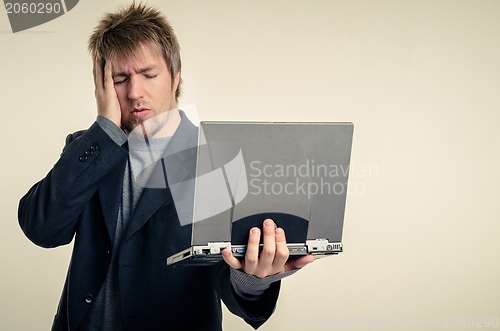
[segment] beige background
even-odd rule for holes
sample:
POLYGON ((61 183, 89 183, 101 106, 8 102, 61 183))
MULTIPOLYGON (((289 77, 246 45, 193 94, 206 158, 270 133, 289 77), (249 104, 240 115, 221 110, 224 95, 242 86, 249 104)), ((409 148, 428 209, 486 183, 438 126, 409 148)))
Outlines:
MULTIPOLYGON (((463 317, 472 325, 485 327, 486 317, 500 318, 500 238, 499 176, 500 162, 500 1, 305 1, 148 1, 163 9, 175 27, 182 46, 185 88, 182 104, 195 102, 203 120, 324 121, 354 121, 355 133, 350 184, 353 191, 348 200, 344 233, 344 254, 319 260, 285 281, 276 312, 260 330, 360 330, 377 329, 420 330, 443 329, 447 320, 451 326, 463 317)), ((23 235, 17 223, 17 203, 30 186, 45 175, 58 158, 67 133, 90 126, 95 118, 91 62, 86 52, 86 39, 102 13, 125 1, 82 0, 70 13, 24 33, 12 34, 3 8, 0 14, 0 108, 2 149, 0 201, 0 330, 49 330, 67 271, 71 246, 48 250, 34 246, 23 235)), ((225 312, 225 330, 251 330, 242 321, 225 312)))

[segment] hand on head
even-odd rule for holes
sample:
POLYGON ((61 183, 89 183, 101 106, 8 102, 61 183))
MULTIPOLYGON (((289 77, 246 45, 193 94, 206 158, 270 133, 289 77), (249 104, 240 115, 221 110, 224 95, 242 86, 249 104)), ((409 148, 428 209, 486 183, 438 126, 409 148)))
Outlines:
POLYGON ((102 116, 107 118, 120 127, 121 125, 121 111, 120 106, 116 92, 114 88, 114 84, 112 76, 112 66, 110 61, 105 61, 96 57, 94 60, 93 71, 95 90, 95 99, 96 97, 98 115, 102 116))

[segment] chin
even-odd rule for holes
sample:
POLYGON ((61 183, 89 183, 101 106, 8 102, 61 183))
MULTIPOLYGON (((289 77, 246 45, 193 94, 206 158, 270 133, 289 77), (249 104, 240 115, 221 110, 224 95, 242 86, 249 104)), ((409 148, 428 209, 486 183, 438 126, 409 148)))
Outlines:
POLYGON ((122 126, 127 134, 128 134, 131 132, 138 126, 143 122, 143 119, 129 119, 127 122, 122 124, 122 126))

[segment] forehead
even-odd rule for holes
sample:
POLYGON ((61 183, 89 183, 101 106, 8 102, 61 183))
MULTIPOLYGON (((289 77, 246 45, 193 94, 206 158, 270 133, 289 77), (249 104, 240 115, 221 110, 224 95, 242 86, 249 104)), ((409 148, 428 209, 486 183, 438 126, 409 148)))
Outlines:
POLYGON ((113 71, 123 71, 127 72, 133 70, 137 71, 149 67, 166 67, 168 70, 168 67, 164 58, 158 50, 158 49, 149 43, 141 43, 131 54, 127 56, 123 54, 117 54, 109 60, 112 62, 113 71))

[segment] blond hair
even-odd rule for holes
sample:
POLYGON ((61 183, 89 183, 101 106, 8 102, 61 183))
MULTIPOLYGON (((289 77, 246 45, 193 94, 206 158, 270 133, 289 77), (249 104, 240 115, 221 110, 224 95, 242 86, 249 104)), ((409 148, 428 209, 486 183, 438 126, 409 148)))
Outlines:
MULTIPOLYGON (((116 12, 105 14, 89 38, 88 45, 89 52, 93 58, 99 58, 105 60, 109 60, 118 55, 123 56, 127 58, 132 56, 138 49, 141 43, 151 43, 164 58, 171 75, 172 81, 174 81, 175 77, 181 70, 180 47, 176 36, 172 27, 165 17, 157 9, 141 4, 136 4, 135 1, 129 6, 121 9, 116 12)), ((181 94, 181 84, 182 80, 179 73, 179 84, 175 92, 176 102, 181 94)))

